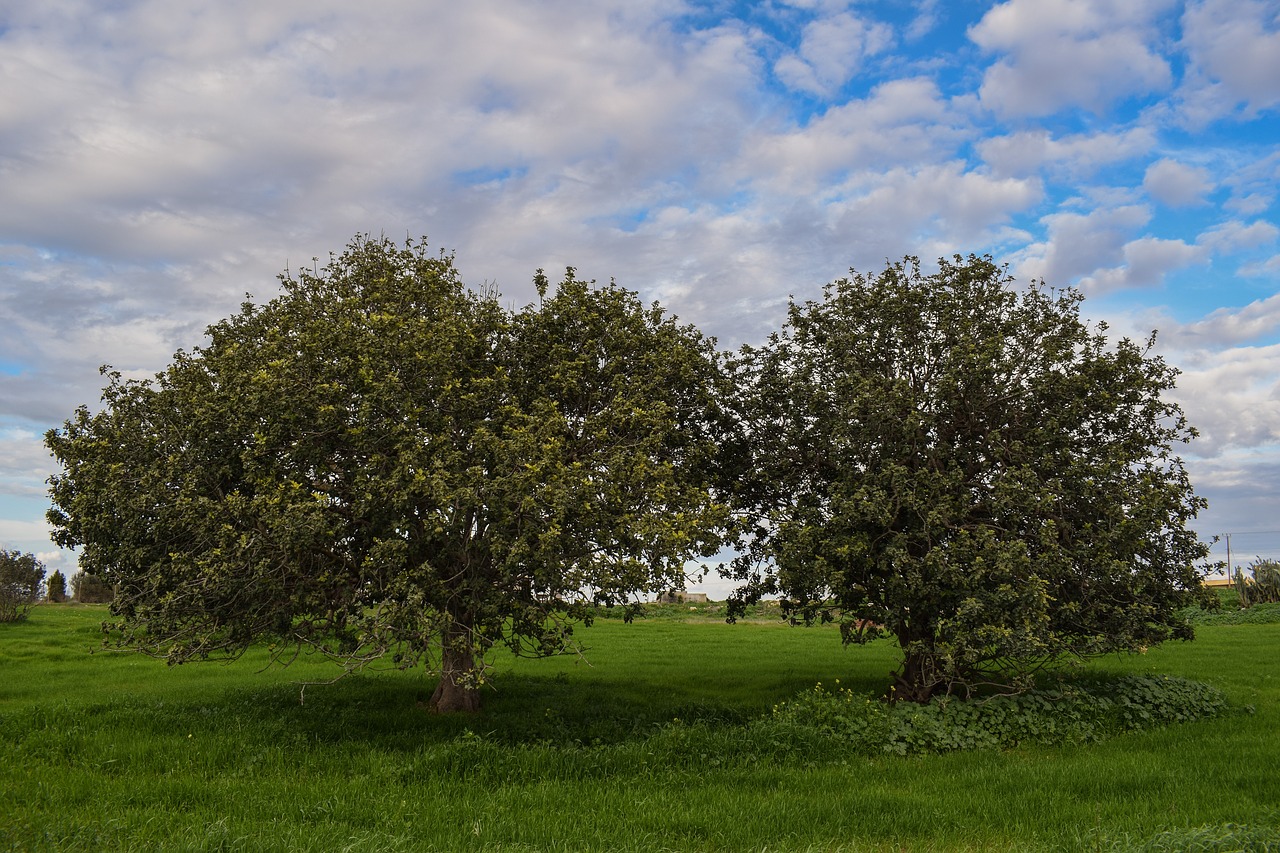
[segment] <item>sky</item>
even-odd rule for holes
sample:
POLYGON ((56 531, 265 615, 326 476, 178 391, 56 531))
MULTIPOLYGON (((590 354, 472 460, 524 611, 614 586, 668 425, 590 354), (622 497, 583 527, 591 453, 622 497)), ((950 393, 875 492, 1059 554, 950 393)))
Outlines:
MULTIPOLYGON (((990 253, 1018 279, 1081 289, 1084 315, 1136 340, 1158 328, 1157 353, 1182 370, 1175 397, 1202 435, 1183 453, 1197 491, 1211 502, 1195 526, 1205 538, 1232 532, 1234 556, 1279 553, 1280 450, 1280 0, 877 0, 705 0, 383 0, 364 4, 329 0, 0 0, 0 547, 36 552, 51 570, 74 571, 75 557, 48 541, 46 478, 55 471, 41 436, 99 397, 103 363, 136 377, 151 376, 251 294, 262 302, 276 294, 278 273, 339 253, 355 234, 422 237, 452 253, 469 284, 496 286, 513 305, 532 299, 534 270, 576 267, 581 277, 617 281, 716 336, 725 348, 759 341, 780 323, 789 297, 808 300, 851 268, 873 273, 892 259, 990 253)), ((691 586, 723 594, 724 583, 691 586)))

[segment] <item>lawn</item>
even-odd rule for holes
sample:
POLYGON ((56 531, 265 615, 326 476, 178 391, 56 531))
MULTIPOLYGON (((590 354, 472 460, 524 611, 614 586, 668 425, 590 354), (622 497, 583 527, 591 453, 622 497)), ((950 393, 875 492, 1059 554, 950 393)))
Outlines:
POLYGON ((300 681, 328 681, 331 665, 305 656, 289 669, 267 667, 264 651, 230 664, 190 664, 174 668, 137 655, 95 652, 103 608, 61 605, 37 607, 27 622, 0 627, 0 848, 95 850, 1280 850, 1280 624, 1202 625, 1198 641, 1090 663, 1098 673, 1163 673, 1205 681, 1224 691, 1236 709, 1222 717, 1089 744, 912 757, 855 757, 741 748, 743 725, 821 681, 868 692, 882 690, 895 661, 891 644, 844 649, 831 628, 800 629, 759 622, 730 625, 707 619, 604 620, 579 632, 587 657, 528 661, 499 656, 483 714, 473 718, 428 716, 420 707, 434 684, 419 672, 373 672, 301 690, 300 681))

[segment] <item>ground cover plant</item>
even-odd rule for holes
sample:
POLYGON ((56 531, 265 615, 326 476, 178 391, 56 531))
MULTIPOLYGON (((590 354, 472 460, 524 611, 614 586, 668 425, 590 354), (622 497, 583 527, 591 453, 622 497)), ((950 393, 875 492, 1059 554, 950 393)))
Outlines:
POLYGON ((1267 850, 1279 843, 1280 686, 1272 662, 1280 625, 1203 625, 1196 642, 1092 661, 1084 671, 1100 686, 1114 677, 1188 679, 1221 691, 1233 709, 1197 722, 1050 745, 1023 738, 1014 748, 873 754, 813 735, 812 714, 786 715, 881 689, 896 655, 891 642, 847 649, 832 640, 833 626, 803 630, 769 622, 727 625, 696 607, 630 623, 603 619, 582 633, 588 658, 498 659, 483 711, 475 716, 424 713, 434 683, 415 672, 377 671, 303 689, 297 682, 328 680, 331 664, 305 656, 290 669, 264 668, 270 653, 256 647, 237 663, 172 666, 136 655, 86 653, 100 643, 105 608, 44 604, 26 622, 0 628, 0 849, 679 850, 1267 850))

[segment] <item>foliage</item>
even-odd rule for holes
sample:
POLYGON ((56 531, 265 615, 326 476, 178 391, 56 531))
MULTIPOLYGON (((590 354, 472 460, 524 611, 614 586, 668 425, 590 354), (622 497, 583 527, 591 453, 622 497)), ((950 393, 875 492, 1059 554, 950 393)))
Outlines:
POLYGON ((13 550, 1 550, 0 555, 0 623, 16 622, 26 618, 31 608, 40 600, 45 576, 45 567, 34 555, 13 550))
POLYGON ((1246 575, 1238 568, 1234 577, 1234 583, 1240 605, 1247 608, 1258 603, 1280 603, 1280 562, 1259 557, 1247 567, 1250 574, 1246 575))
POLYGON ((282 276, 283 295, 209 327, 209 345, 175 355, 172 365, 150 381, 132 381, 110 371, 101 412, 82 408, 46 441, 66 471, 50 479, 56 542, 82 546, 82 565, 116 587, 114 634, 121 644, 164 655, 173 662, 242 652, 259 637, 275 638, 281 651, 312 647, 354 668, 385 657, 406 668, 422 661, 443 674, 430 706, 438 710, 476 710, 486 653, 500 643, 518 654, 550 655, 572 647, 573 622, 590 618, 592 605, 683 583, 686 559, 715 552, 723 512, 708 486, 717 367, 712 343, 617 286, 596 287, 567 275, 551 296, 539 271, 539 303, 514 312, 463 285, 449 256, 428 256, 424 243, 358 239, 322 270, 282 276))
POLYGON ((75 602, 90 604, 99 604, 112 602, 114 598, 114 589, 97 575, 80 570, 71 579, 72 598, 75 602))
POLYGON ((55 570, 48 578, 47 583, 47 591, 46 596, 49 602, 60 603, 67 600, 67 584, 65 575, 59 570, 55 570))
POLYGON ((1136 650, 1192 633, 1180 610, 1203 594, 1196 566, 1208 549, 1186 525, 1206 503, 1196 496, 1174 446, 1195 436, 1176 405, 1163 399, 1178 372, 1150 352, 1155 342, 1109 341, 1104 324, 1093 329, 1079 318, 1080 293, 1034 284, 1021 291, 990 258, 956 257, 928 276, 911 257, 873 277, 855 273, 826 287, 822 301, 791 304, 786 325, 761 348, 744 347, 735 367, 744 437, 739 446, 737 505, 744 516, 744 550, 729 571, 744 584, 736 594, 736 607, 779 592, 793 621, 839 621, 845 642, 865 642, 885 631, 896 637, 904 656, 891 695, 915 701, 988 683, 1025 687, 1033 671, 1058 661, 1119 650, 1136 650))

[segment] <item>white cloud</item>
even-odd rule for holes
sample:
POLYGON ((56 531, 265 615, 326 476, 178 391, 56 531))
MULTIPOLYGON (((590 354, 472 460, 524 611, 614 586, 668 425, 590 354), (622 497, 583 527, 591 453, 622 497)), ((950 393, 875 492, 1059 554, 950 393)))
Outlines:
POLYGON ((892 30, 887 25, 866 21, 846 11, 831 16, 820 18, 805 25, 798 51, 780 58, 775 64, 774 72, 789 88, 821 96, 830 95, 848 82, 859 69, 864 59, 881 52, 891 45, 893 38, 892 30))
POLYGON ((915 169, 899 167, 884 174, 868 172, 855 177, 841 189, 846 197, 829 205, 836 233, 868 243, 872 265, 910 252, 929 259, 969 250, 974 245, 990 242, 1014 213, 1027 209, 1043 197, 1039 181, 1011 178, 999 179, 963 169, 959 163, 954 162, 915 169))
POLYGON ((1196 453, 1205 456, 1215 456, 1231 448, 1260 448, 1280 443, 1280 349, 1280 345, 1258 347, 1235 346, 1229 349, 1212 351, 1192 351, 1173 356, 1171 360, 1183 370, 1176 392, 1170 397, 1182 405, 1190 420, 1202 433, 1195 446, 1196 453))
POLYGON ((593 244, 581 224, 641 198, 652 204, 716 188, 720 164, 733 160, 746 130, 761 63, 744 28, 729 24, 675 37, 663 23, 664 4, 601 4, 586 16, 577 2, 555 2, 528 9, 484 1, 433 9, 414 3, 393 4, 375 14, 340 2, 217 5, 181 10, 159 3, 117 3, 110 14, 54 0, 15 11, 0 42, 5 140, 0 149, 0 236, 19 254, 38 246, 56 256, 46 262, 23 258, 0 282, 0 303, 19 319, 23 362, 42 364, 42 381, 15 391, 25 412, 46 416, 51 400, 98 378, 48 380, 50 365, 85 371, 62 356, 77 352, 93 361, 159 367, 176 347, 196 343, 203 326, 234 309, 244 291, 270 297, 277 271, 340 247, 357 231, 428 234, 436 244, 456 248, 471 280, 496 280, 518 300, 539 263, 577 261, 568 247, 593 244), (508 172, 516 176, 499 187, 460 187, 456 176, 472 170, 508 172))
POLYGON ((1155 145, 1155 136, 1151 128, 1137 127, 1121 131, 1071 135, 1055 138, 1047 130, 1032 130, 984 139, 977 143, 977 152, 998 176, 1026 176, 1047 167, 1061 170, 1074 177, 1087 176, 1100 167, 1142 156, 1155 145))
POLYGON ((1159 14, 1172 5, 1171 0, 1009 0, 992 8, 968 33, 970 38, 987 52, 1003 54, 985 73, 980 93, 984 105, 1001 116, 1046 116, 1066 107, 1084 107, 1099 114, 1116 101, 1129 97, 1167 90, 1173 82, 1169 63, 1154 49, 1158 34, 1153 24, 1159 14))
MULTIPOLYGON (((1187 460, 1187 469, 1197 493, 1209 501, 1208 509, 1203 511, 1194 526, 1205 537, 1232 533, 1232 562, 1237 566, 1250 561, 1262 551, 1280 556, 1276 535, 1240 535, 1249 531, 1273 531, 1277 529, 1276 519, 1280 509, 1280 467, 1269 452, 1248 448, 1223 450, 1216 458, 1187 460)), ((1214 548, 1213 559, 1226 559, 1226 541, 1219 541, 1214 548)), ((1199 440, 1191 444, 1193 454, 1202 445, 1199 440)))
POLYGON ((1233 220, 1211 227, 1197 237, 1197 245, 1205 246, 1215 253, 1221 254, 1242 249, 1256 248, 1274 242, 1280 234, 1280 228, 1267 221, 1256 221, 1247 225, 1237 220, 1233 220))
POLYGON ((1052 284, 1074 283, 1087 293, 1095 295, 1131 288, 1155 287, 1163 284, 1167 275, 1194 265, 1208 263, 1214 255, 1265 245, 1280 236, 1280 229, 1267 222, 1243 223, 1235 220, 1221 223, 1202 232, 1193 244, 1181 239, 1166 239, 1148 235, 1128 238, 1151 219, 1149 209, 1138 204, 1114 208, 1100 208, 1086 214, 1067 212, 1050 215, 1042 220, 1048 232, 1048 239, 1042 243, 1030 245, 1015 257, 1014 270, 1019 277, 1042 279, 1052 284))
POLYGON ((0 519, 0 547, 8 547, 29 552, 32 550, 29 543, 34 542, 43 543, 47 548, 49 528, 45 522, 13 519, 0 519))
POLYGON ((1200 320, 1186 324, 1175 325, 1169 329, 1174 345, 1185 348, 1234 346, 1251 342, 1280 331, 1280 293, 1267 298, 1254 301, 1241 308, 1219 308, 1200 320))
POLYGON ((1274 255, 1268 259, 1259 263, 1249 264, 1240 269, 1240 274, 1245 276, 1254 277, 1275 277, 1280 278, 1280 255, 1274 255))
POLYGON ((1119 266, 1097 270, 1080 280, 1079 285, 1084 292, 1094 294, 1104 293, 1122 289, 1157 286, 1162 284, 1167 274, 1207 260, 1207 252, 1201 248, 1176 239, 1163 239, 1147 236, 1125 243, 1122 249, 1122 262, 1119 266))
POLYGON ((903 36, 909 41, 915 41, 923 38, 933 31, 940 25, 942 17, 939 12, 940 0, 919 0, 916 6, 915 16, 908 25, 903 36))
POLYGON ((1143 186, 1149 195, 1161 202, 1172 207, 1183 207, 1203 203, 1205 195, 1214 189, 1214 185, 1207 170, 1200 167, 1190 166, 1172 159, 1165 158, 1149 166, 1145 174, 1143 186))
POLYGON ((26 498, 43 498, 46 492, 43 483, 48 474, 48 453, 44 448, 42 435, 33 429, 9 425, 0 427, 0 494, 26 498))
POLYGON ((734 165, 740 180, 755 180, 772 192, 803 196, 825 191, 846 172, 908 164, 927 164, 949 159, 957 143, 967 135, 963 118, 953 113, 934 82, 921 77, 891 81, 875 88, 868 97, 834 107, 807 126, 776 134, 764 133, 747 142, 742 160, 734 165))
POLYGON ((1219 114, 1229 111, 1239 103, 1251 110, 1265 109, 1280 104, 1280 10, 1273 0, 1204 0, 1188 4, 1182 20, 1183 43, 1198 72, 1208 79, 1199 84, 1210 90, 1215 104, 1202 103, 1202 107, 1219 114))
POLYGON ((1259 191, 1241 196, 1232 198, 1223 203, 1223 207, 1241 215, 1257 215, 1268 209, 1274 202, 1274 196, 1259 191))
POLYGON ((1016 277, 1023 280, 1038 279, 1055 286, 1065 286, 1099 270, 1123 262, 1125 245, 1135 231, 1148 223, 1152 214, 1147 207, 1139 205, 1125 205, 1114 208, 1100 208, 1087 213, 1065 211, 1044 217, 1041 221, 1047 232, 1047 240, 1029 245, 1013 256, 1013 270, 1016 277))

